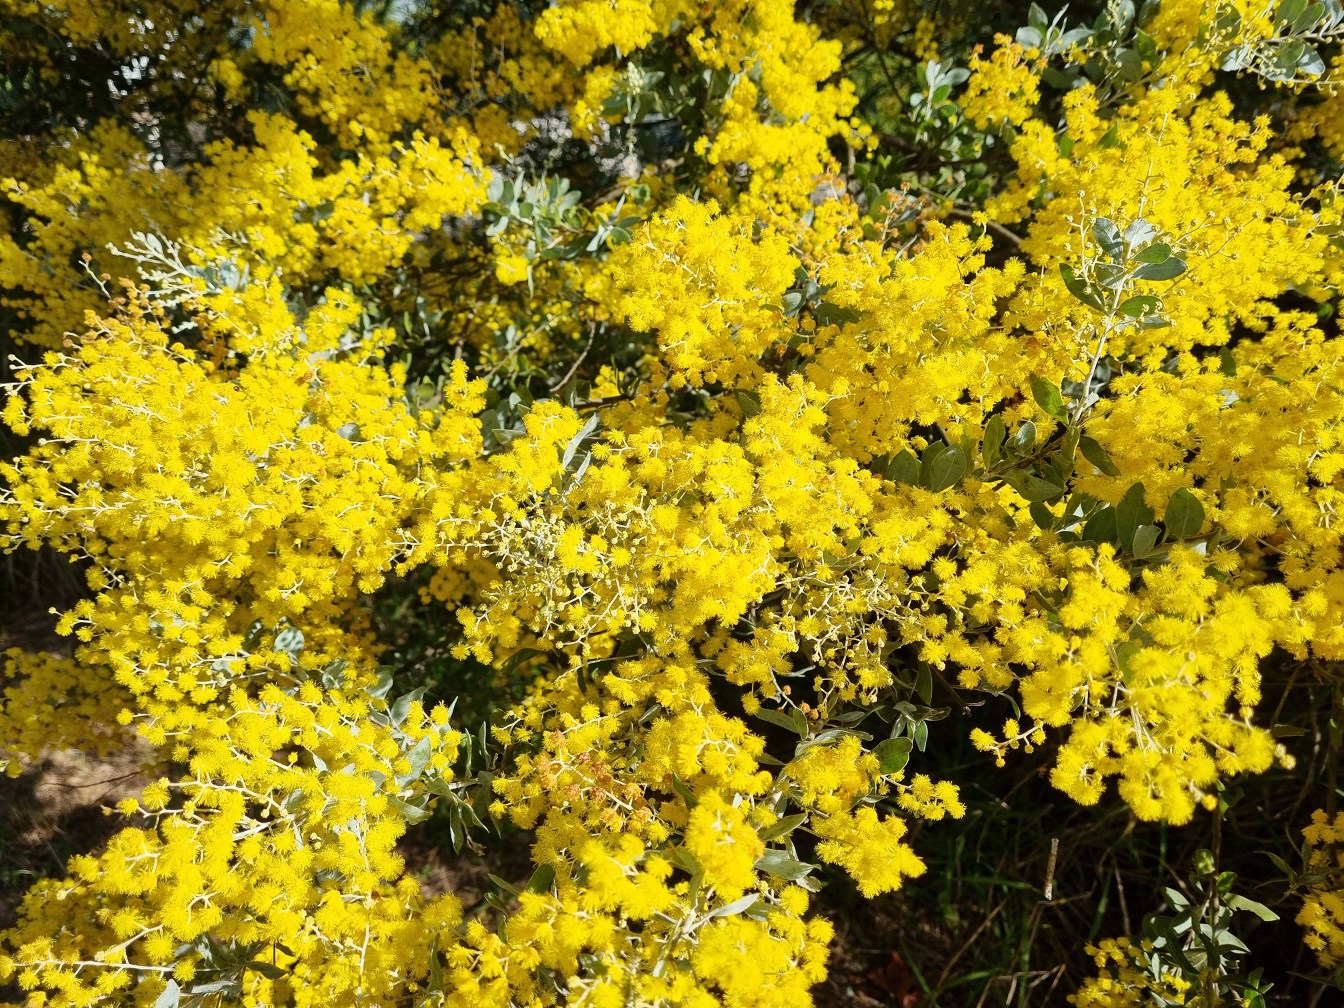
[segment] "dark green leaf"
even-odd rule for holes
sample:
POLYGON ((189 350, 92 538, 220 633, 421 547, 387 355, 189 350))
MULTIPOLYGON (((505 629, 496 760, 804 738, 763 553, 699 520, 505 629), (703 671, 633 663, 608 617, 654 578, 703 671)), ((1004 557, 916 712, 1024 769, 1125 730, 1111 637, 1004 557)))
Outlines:
POLYGON ((1004 480, 1018 492, 1027 502, 1045 502, 1061 495, 1065 492, 1062 487, 1020 470, 1014 470, 1004 474, 1004 480))
POLYGON ((901 737, 888 739, 880 743, 873 750, 880 763, 880 772, 884 775, 890 775, 900 772, 907 764, 914 744, 910 738, 901 737))
POLYGON ((1168 534, 1173 538, 1188 538, 1198 535, 1204 520, 1204 509, 1201 503, 1190 490, 1183 487, 1173 492, 1169 500, 1164 518, 1168 534))
POLYGON ((1031 375, 1030 382, 1033 396, 1038 406, 1047 414, 1061 420, 1066 420, 1067 416, 1059 387, 1053 382, 1038 375, 1031 375))
POLYGON ((1160 303, 1159 299, 1152 295, 1134 295, 1124 300, 1117 308, 1120 313, 1137 318, 1150 314, 1157 310, 1160 303))
POLYGON ((1142 76, 1144 68, 1143 58, 1136 50, 1128 48, 1122 48, 1115 51, 1114 57, 1117 67, 1119 79, 1126 82, 1138 81, 1142 76))
POLYGON ((767 850, 755 863, 756 870, 790 881, 795 881, 809 874, 816 867, 796 860, 781 850, 767 850))
POLYGON ((1120 475, 1119 470, 1101 445, 1090 436, 1084 435, 1080 438, 1079 446, 1084 458, 1104 474, 1110 477, 1116 477, 1120 475))
POLYGON ((1001 415, 995 414, 989 418, 985 425, 982 446, 982 456, 986 466, 991 467, 996 464, 1001 456, 1001 451, 1006 435, 1006 428, 1001 415))
POLYGON ((538 866, 527 883, 526 891, 533 893, 544 893, 550 890, 556 874, 554 867, 548 864, 538 866))
POLYGON ((1123 283, 1127 272, 1125 266, 1116 262, 1099 262, 1094 265, 1094 278, 1096 283, 1112 291, 1123 283))
POLYGON ((1325 4, 1320 2, 1313 2, 1300 14, 1294 20, 1292 24, 1292 33, 1310 33, 1313 28, 1323 29, 1327 26, 1319 24, 1327 13, 1325 4))
POLYGON ((407 822, 413 824, 418 823, 428 818, 430 814, 428 810, 412 804, 394 795, 388 795, 388 802, 394 808, 405 818, 407 822))
POLYGON ((523 648, 509 656, 500 667, 501 676, 511 675, 522 663, 545 653, 535 648, 523 648))
POLYGON ((423 735, 406 755, 411 768, 404 774, 398 775, 395 779, 398 787, 404 788, 418 778, 428 763, 432 754, 433 742, 432 734, 423 735))
POLYGON ((921 485, 928 486, 931 474, 932 464, 938 457, 949 449, 949 445, 942 441, 934 441, 926 446, 921 456, 921 467, 919 481, 921 485))
POLYGON ((1153 36, 1142 30, 1135 30, 1135 48, 1148 64, 1157 64, 1159 57, 1159 51, 1153 36))
POLYGON ((1117 531, 1116 540, 1123 549, 1130 549, 1137 526, 1143 524, 1150 524, 1156 515, 1144 502, 1144 487, 1142 483, 1136 483, 1130 487, 1116 507, 1116 515, 1117 531))
POLYGON ((437 945, 437 938, 431 942, 429 957, 429 992, 434 993, 442 992, 444 988, 443 966, 439 956, 437 945))
POLYGON ((919 484, 920 466, 919 460, 908 450, 903 450, 892 459, 887 467, 884 475, 895 482, 911 485, 919 484))
POLYGON ((1187 265, 1181 260, 1173 257, 1158 263, 1145 264, 1133 273, 1136 279, 1159 281, 1170 280, 1184 273, 1187 265))
POLYGON ((688 785, 678 776, 674 774, 672 780, 674 791, 682 798, 688 809, 695 808, 698 804, 698 799, 688 785))
POLYGON ((915 691, 925 704, 930 704, 932 700, 933 684, 932 669, 927 665, 921 664, 917 671, 915 686, 915 691))
POLYGON ((1066 486, 1074 471, 1074 466, 1072 460, 1067 454, 1061 453, 1045 459, 1039 475, 1048 482, 1052 482, 1061 487, 1066 486))
POLYGON ((1118 228, 1108 217, 1098 217, 1093 224, 1093 234, 1098 243, 1110 258, 1119 260, 1123 257, 1124 247, 1124 242, 1118 228))
POLYGON ((1157 526, 1142 524, 1137 527, 1134 534, 1132 546, 1132 551, 1135 557, 1142 558, 1147 556, 1153 552, 1161 535, 1161 531, 1157 526))
POLYGON ((705 919, 711 919, 736 915, 749 909, 759 899, 759 894, 753 892, 743 896, 723 906, 714 909, 707 914, 705 919))
POLYGON ((1040 72, 1042 81, 1051 87, 1064 92, 1072 89, 1077 78, 1052 65, 1045 65, 1040 72))
POLYGON ((928 723, 925 721, 920 721, 911 725, 909 730, 911 738, 917 748, 923 753, 927 744, 928 736, 928 723))
POLYGON ((928 465, 926 484, 931 491, 938 492, 952 487, 967 473, 968 461, 965 454, 960 447, 953 446, 935 456, 928 465))
POLYGON ((762 708, 757 711, 755 716, 763 720, 795 732, 802 738, 806 738, 809 730, 806 722, 806 718, 798 708, 791 708, 787 712, 769 708, 762 708))
POLYGON ((1139 263, 1148 264, 1156 264, 1164 262, 1171 257, 1171 246, 1163 242, 1150 245, 1138 252, 1135 258, 1139 263))
POLYGON ((1293 39, 1282 42, 1276 54, 1275 63, 1279 74, 1270 74, 1271 79, 1288 79, 1294 75, 1299 63, 1305 52, 1306 43, 1298 39, 1293 39))
POLYGON ((1091 516, 1084 525, 1082 532, 1082 540, 1100 543, 1115 541, 1117 537, 1116 520, 1116 513, 1114 508, 1108 506, 1100 510, 1091 516))
POLYGON ((801 742, 798 747, 798 751, 801 752, 818 745, 824 746, 835 742, 845 737, 856 737, 862 739, 870 739, 872 735, 846 727, 836 727, 823 730, 801 742))
POLYGON ((857 321, 860 317, 858 312, 851 308, 843 308, 829 302, 820 302, 813 313, 816 324, 820 327, 828 326, 857 321))
POLYGON ((761 840, 768 843, 790 833, 807 819, 807 813, 798 813, 780 818, 771 826, 760 831, 759 835, 761 840))
POLYGON ((520 890, 504 879, 493 874, 488 874, 487 877, 498 888, 510 897, 515 899, 521 895, 520 890))
POLYGON ((1006 443, 1007 448, 1015 455, 1021 455, 1031 450, 1035 443, 1037 431, 1035 423, 1029 420, 1024 422, 1006 443))
POLYGON ((1093 292, 1091 286, 1082 278, 1078 277, 1070 264, 1060 263, 1060 272, 1064 283, 1069 292, 1078 300, 1088 306, 1100 311, 1104 310, 1102 302, 1098 296, 1093 292))
POLYGON ((1293 28, 1295 22, 1308 8, 1310 0, 1282 0, 1274 14, 1275 26, 1293 28))

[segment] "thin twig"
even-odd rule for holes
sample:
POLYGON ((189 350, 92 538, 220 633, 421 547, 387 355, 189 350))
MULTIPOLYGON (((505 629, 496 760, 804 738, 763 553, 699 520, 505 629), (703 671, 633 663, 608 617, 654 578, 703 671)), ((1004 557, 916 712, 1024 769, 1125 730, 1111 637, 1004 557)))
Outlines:
POLYGON ((589 339, 578 357, 565 375, 549 389, 552 394, 556 393, 565 386, 577 371, 587 356, 595 341, 597 329, 597 322, 591 322, 589 339))

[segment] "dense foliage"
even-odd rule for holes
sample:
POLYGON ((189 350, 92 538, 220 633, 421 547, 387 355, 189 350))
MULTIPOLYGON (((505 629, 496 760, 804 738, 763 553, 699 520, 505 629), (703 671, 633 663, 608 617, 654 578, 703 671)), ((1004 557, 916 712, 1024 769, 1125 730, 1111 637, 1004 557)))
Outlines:
POLYGON ((119 831, 30 889, 0 948, 0 973, 34 1005, 790 1006, 809 1005, 834 935, 824 891, 849 877, 863 898, 891 892, 927 870, 912 824, 955 830, 971 780, 994 790, 995 768, 1042 752, 1050 785, 1083 806, 1122 803, 1136 822, 1217 832, 1241 781, 1310 764, 1300 802, 1278 823, 1279 890, 1250 899, 1210 843, 1182 888, 1136 895, 1144 926, 1097 936, 1076 1006, 1265 1004, 1269 983, 1239 931, 1289 905, 1320 991, 1344 976, 1344 820, 1336 776, 1344 741, 1344 350, 1333 321, 1343 277, 1344 11, 1336 0, 1114 0, 1088 9, 900 0, 391 0, 0 0, 0 323, 15 352, 2 414, 14 446, 0 468, 0 539, 14 556, 53 550, 79 564, 88 590, 59 615, 71 650, 10 649, 0 696, 0 756, 17 776, 55 748, 105 754, 139 741, 150 785, 118 806, 119 831), (457 848, 529 845, 534 869, 475 907, 421 889, 398 842, 422 820, 457 848), (938 756, 966 740, 983 758, 958 780, 938 756))

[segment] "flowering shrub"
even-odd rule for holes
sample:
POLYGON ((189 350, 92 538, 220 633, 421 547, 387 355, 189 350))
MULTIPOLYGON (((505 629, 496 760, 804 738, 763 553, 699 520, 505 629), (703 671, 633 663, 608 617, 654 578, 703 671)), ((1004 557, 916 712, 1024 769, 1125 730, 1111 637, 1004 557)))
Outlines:
MULTIPOLYGON (((0 536, 9 551, 48 546, 84 564, 89 594, 58 617, 72 654, 8 651, 0 697, 0 759, 17 776, 54 747, 104 753, 141 738, 150 786, 117 806, 122 829, 29 890, 0 950, 0 971, 33 1005, 801 1006, 826 974, 833 924, 815 905, 824 881, 848 876, 864 898, 891 892, 927 871, 914 826, 964 817, 966 780, 944 779, 929 754, 953 736, 983 752, 983 780, 1023 749, 1049 752, 1049 783, 1077 803, 1121 802, 1137 820, 1178 826, 1223 813, 1234 781, 1296 762, 1262 694, 1266 664, 1287 661, 1337 699, 1344 695, 1344 355, 1332 320, 1342 276, 1338 54, 1344 19, 1335 3, 1109 2, 1088 21, 1031 7, 1013 27, 905 2, 558 0, 552 3, 1 2, 6 95, 26 109, 0 141, 8 229, 0 234, 3 320, 19 350, 2 420, 26 445, 0 466, 0 536), (512 828, 530 843, 531 878, 497 885, 492 916, 420 890, 398 841, 432 815, 461 847, 512 828), (415 668, 389 664, 373 612, 378 594, 415 577, 439 647, 500 691, 484 731, 426 694, 415 668), (986 726, 971 709, 1006 697, 1014 715, 986 726)), ((1204 863, 1138 935, 1100 938, 1076 1005, 1262 1003, 1267 989, 1226 922, 1237 911, 1275 917, 1204 863)), ((1343 828, 1329 796, 1310 823, 1298 921, 1325 977, 1344 957, 1343 828)))

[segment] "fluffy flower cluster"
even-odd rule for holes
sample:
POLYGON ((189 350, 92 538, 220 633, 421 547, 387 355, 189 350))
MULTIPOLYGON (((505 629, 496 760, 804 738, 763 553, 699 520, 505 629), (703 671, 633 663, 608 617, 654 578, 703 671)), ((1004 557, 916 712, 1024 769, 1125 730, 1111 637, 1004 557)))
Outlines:
POLYGON ((1312 817, 1312 823, 1303 829, 1303 835, 1311 850, 1308 867, 1311 884, 1296 922, 1306 930, 1306 944, 1313 949, 1324 968, 1337 969, 1344 964, 1344 814, 1336 813, 1332 819, 1324 810, 1317 810, 1312 817))

